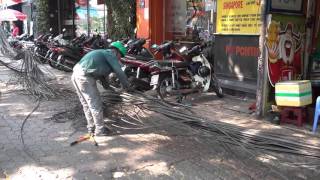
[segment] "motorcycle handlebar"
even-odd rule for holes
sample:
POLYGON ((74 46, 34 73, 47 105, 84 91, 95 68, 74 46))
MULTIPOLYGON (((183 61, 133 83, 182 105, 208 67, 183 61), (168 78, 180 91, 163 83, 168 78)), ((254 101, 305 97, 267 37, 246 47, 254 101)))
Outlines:
POLYGON ((158 47, 157 49, 162 50, 167 48, 171 48, 173 44, 173 42, 171 41, 168 42, 163 44, 158 47))
POLYGON ((199 55, 203 49, 207 47, 207 44, 205 43, 201 43, 200 45, 196 45, 190 49, 188 50, 186 54, 189 55, 199 55))
POLYGON ((128 46, 132 47, 130 48, 141 48, 146 42, 146 40, 144 39, 139 39, 128 46))

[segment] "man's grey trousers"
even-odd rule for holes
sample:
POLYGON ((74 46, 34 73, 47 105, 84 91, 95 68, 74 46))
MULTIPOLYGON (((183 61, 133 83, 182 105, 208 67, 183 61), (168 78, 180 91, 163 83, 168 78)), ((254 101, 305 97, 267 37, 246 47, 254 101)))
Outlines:
POLYGON ((101 131, 102 130, 104 126, 103 113, 102 102, 100 96, 100 94, 98 90, 96 81, 97 81, 94 77, 86 75, 82 69, 79 65, 76 65, 73 70, 73 73, 71 79, 74 86, 79 97, 81 103, 83 107, 83 109, 87 122, 87 126, 89 133, 93 133, 93 132, 97 133, 101 131))

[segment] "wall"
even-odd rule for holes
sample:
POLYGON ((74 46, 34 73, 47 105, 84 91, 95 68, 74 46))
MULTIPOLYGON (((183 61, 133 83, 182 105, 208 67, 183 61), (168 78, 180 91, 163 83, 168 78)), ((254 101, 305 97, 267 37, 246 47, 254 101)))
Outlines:
POLYGON ((137 12, 136 10, 137 16, 137 37, 140 38, 144 38, 150 41, 150 5, 149 0, 137 0, 137 12))
POLYGON ((146 46, 149 46, 153 44, 159 44, 163 42, 164 40, 164 13, 163 15, 164 7, 164 1, 166 0, 159 0, 155 1, 149 0, 137 0, 137 37, 139 38, 143 38, 147 39, 147 43, 146 46))
POLYGON ((217 0, 217 11, 216 30, 215 41, 214 70, 221 82, 222 87, 229 89, 248 93, 251 95, 255 95, 257 86, 257 70, 258 58, 260 54, 259 47, 259 34, 261 25, 260 20, 261 16, 260 13, 260 5, 259 1, 245 0, 241 1, 225 0, 217 0))
POLYGON ((221 81, 223 87, 230 89, 235 89, 252 94, 256 94, 257 70, 257 62, 259 54, 259 36, 233 35, 216 35, 215 42, 215 48, 214 69, 217 76, 221 81))

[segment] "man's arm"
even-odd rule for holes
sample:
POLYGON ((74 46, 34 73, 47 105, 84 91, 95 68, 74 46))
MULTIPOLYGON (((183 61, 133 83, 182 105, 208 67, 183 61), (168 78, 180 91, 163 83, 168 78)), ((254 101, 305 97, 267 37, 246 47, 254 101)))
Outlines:
POLYGON ((128 88, 129 86, 129 84, 128 79, 126 75, 122 70, 120 65, 116 56, 112 55, 108 56, 105 55, 106 59, 107 59, 107 63, 108 63, 115 74, 116 74, 124 88, 128 88), (108 58, 112 58, 111 60, 108 58))

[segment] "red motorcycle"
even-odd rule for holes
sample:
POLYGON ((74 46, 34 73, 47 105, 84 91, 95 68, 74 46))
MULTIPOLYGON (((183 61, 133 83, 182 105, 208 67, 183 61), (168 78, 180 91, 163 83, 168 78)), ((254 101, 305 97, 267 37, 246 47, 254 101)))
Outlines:
MULTIPOLYGON (((188 64, 191 60, 189 56, 185 56, 181 54, 175 49, 172 41, 159 45, 153 45, 150 51, 142 46, 146 41, 142 39, 135 41, 128 45, 128 55, 121 60, 122 64, 124 65, 122 69, 126 74, 130 80, 135 82, 132 82, 137 90, 143 91, 152 89, 152 86, 150 85, 151 77, 152 73, 159 69, 154 65, 161 62, 163 64, 167 62, 174 63, 179 63, 183 64, 184 63, 188 64), (161 53, 165 60, 156 59, 155 56, 159 53, 161 53)), ((114 76, 110 76, 109 81, 114 86, 119 87, 119 83, 114 76)))

